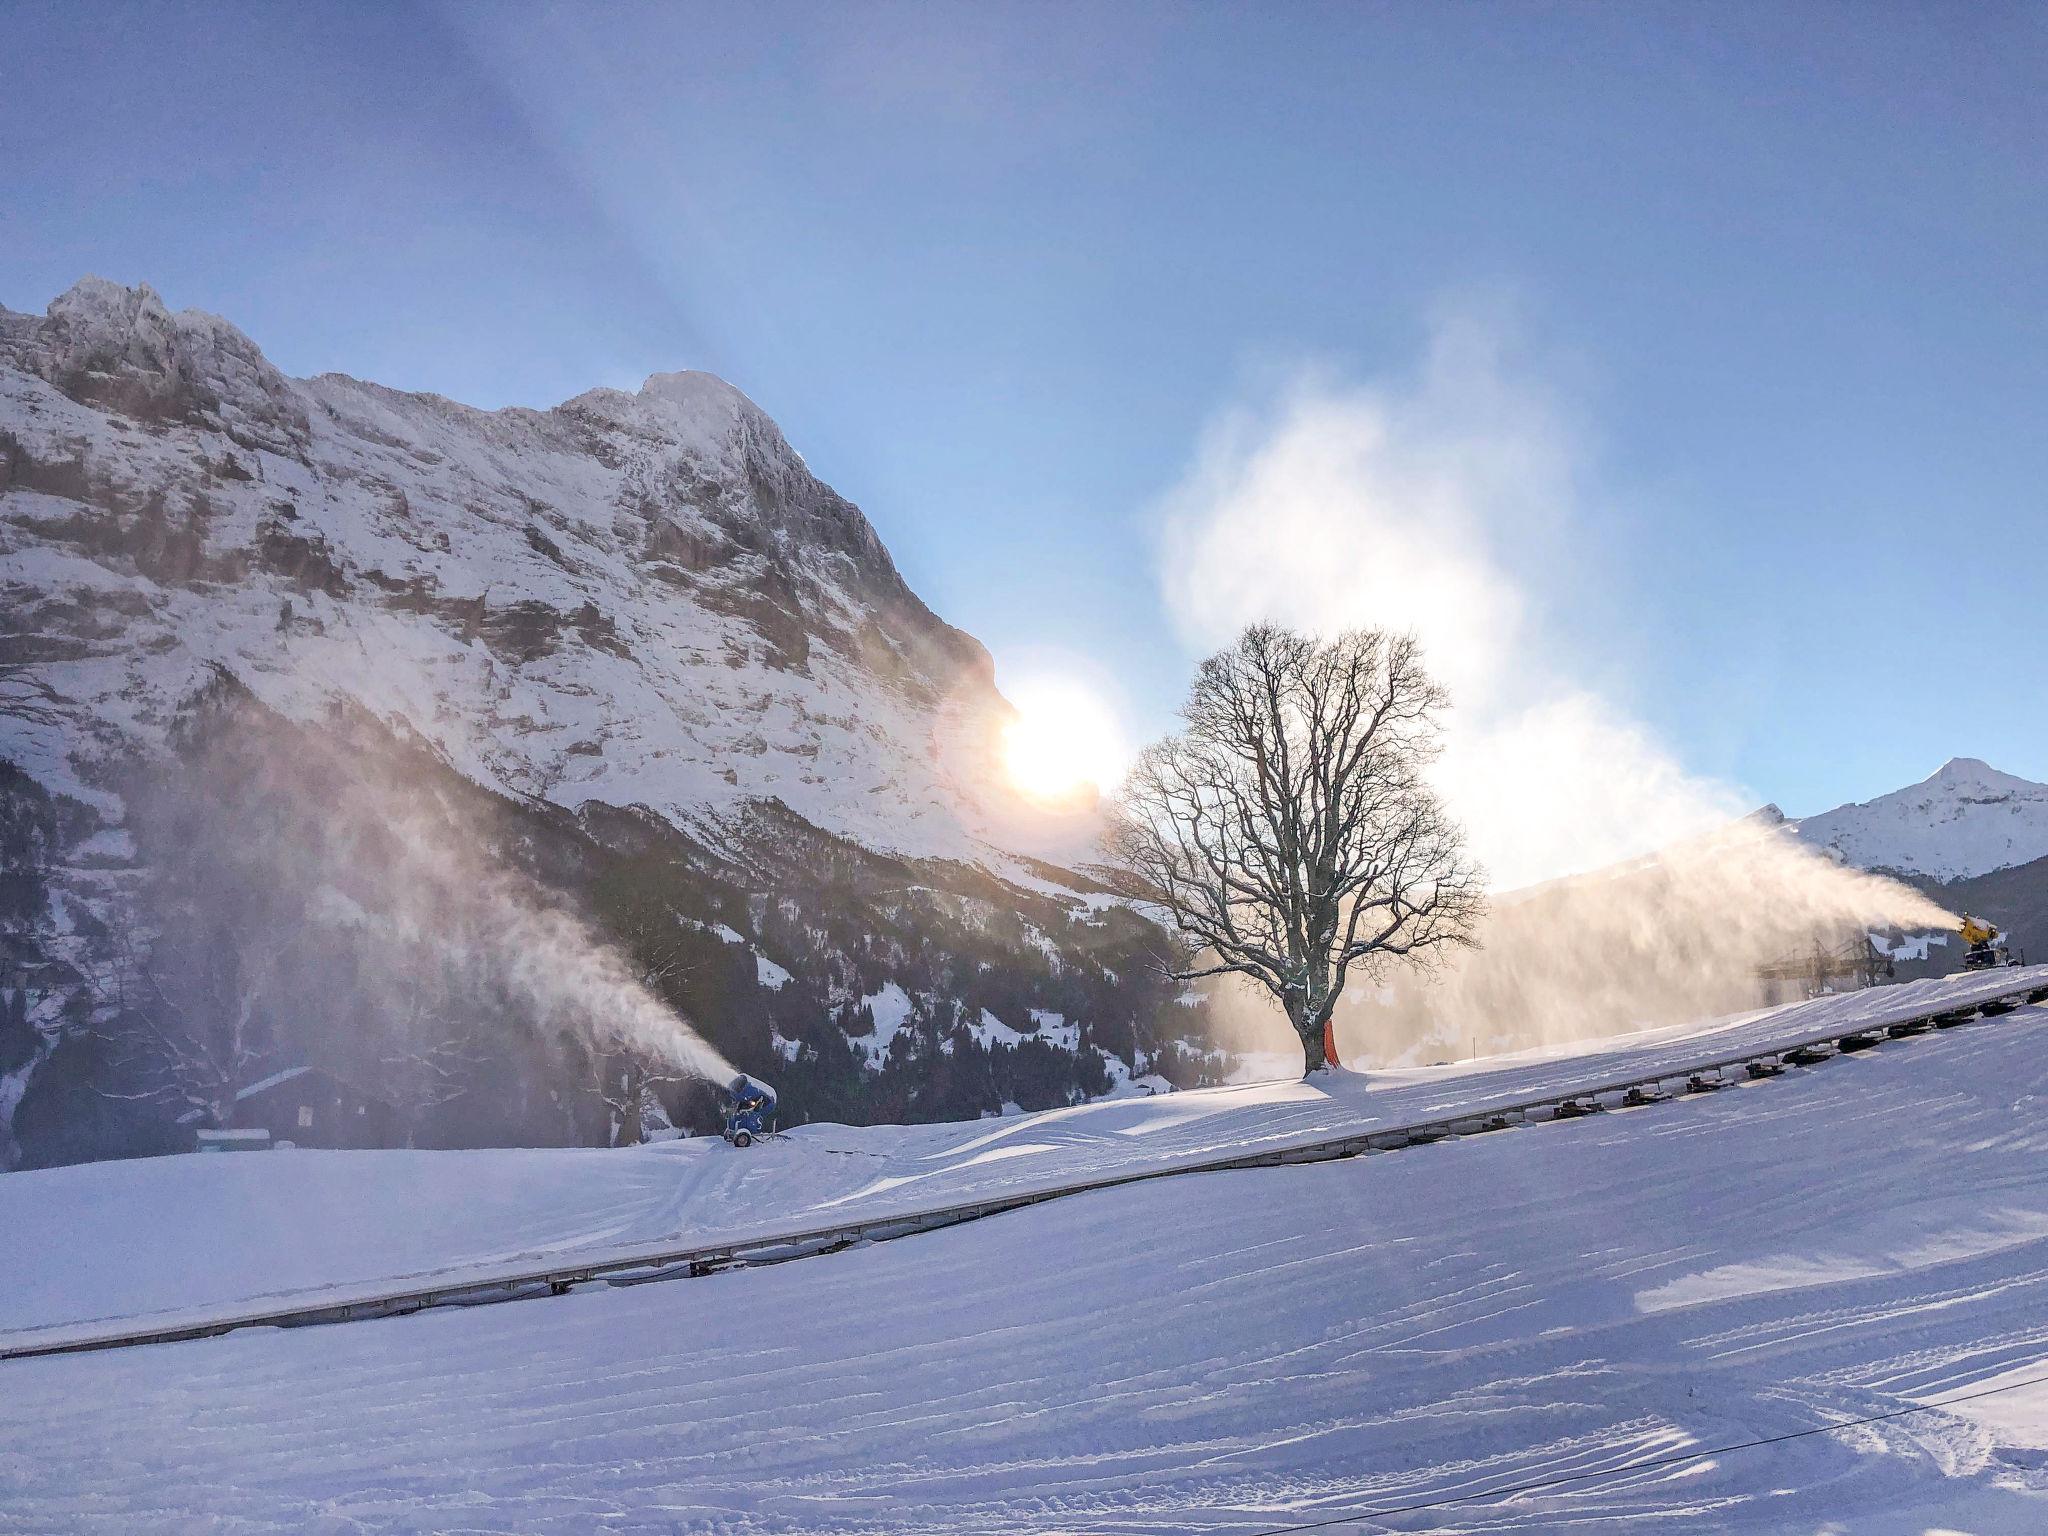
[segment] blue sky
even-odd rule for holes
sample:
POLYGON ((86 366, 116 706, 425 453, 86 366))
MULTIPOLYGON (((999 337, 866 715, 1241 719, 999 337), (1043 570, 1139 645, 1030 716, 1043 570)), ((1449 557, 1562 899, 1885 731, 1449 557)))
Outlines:
POLYGON ((1114 679, 1137 734, 1163 725, 1198 644, 1160 596, 1160 512, 1219 416, 1266 399, 1307 369, 1345 389, 1414 379, 1444 313, 1486 315, 1516 390, 1562 426, 1574 464, 1568 555, 1523 573, 1556 654, 1666 741, 1689 768, 1804 812, 1894 788, 1959 753, 2048 779, 2048 10, 1993 6, 1238 6, 228 7, 0 6, 0 303, 34 311, 88 270, 232 317, 288 372, 343 371, 482 404, 541 404, 678 366, 719 372, 767 407, 818 472, 863 506, 922 595, 993 648, 1008 678, 1062 653, 1114 679))

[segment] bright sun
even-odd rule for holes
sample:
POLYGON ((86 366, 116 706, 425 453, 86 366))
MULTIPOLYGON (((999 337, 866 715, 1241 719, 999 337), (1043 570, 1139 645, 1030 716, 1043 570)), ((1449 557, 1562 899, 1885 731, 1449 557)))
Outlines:
POLYGON ((1022 685, 1011 691, 1019 716, 1004 729, 1004 763, 1014 786, 1029 798, 1045 802, 1070 802, 1090 786, 1104 793, 1116 787, 1123 771, 1123 748, 1114 716, 1100 698, 1074 682, 1045 680, 1022 685))

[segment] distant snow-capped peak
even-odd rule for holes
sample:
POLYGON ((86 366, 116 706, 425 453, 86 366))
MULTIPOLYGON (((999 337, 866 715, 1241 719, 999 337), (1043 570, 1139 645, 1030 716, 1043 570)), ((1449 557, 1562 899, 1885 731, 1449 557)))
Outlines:
POLYGON ((1945 881, 1967 878, 2048 857, 2048 785, 1999 771, 1977 758, 1951 758, 1926 780, 1867 802, 1846 805, 1787 824, 1803 839, 1859 867, 1922 875, 1945 881))

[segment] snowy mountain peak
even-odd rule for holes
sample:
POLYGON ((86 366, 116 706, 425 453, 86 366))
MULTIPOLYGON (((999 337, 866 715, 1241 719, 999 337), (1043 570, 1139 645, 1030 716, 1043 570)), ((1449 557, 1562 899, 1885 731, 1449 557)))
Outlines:
POLYGON ((245 445, 297 456, 305 447, 309 428, 305 410, 288 381, 241 330, 220 317, 197 310, 170 311, 148 284, 129 287, 89 275, 50 303, 43 322, 0 312, 1 334, 25 333, 21 363, 73 400, 100 405, 132 418, 219 430, 245 445))
POLYGON ((94 366, 110 373, 123 368, 156 373, 199 372, 212 354, 224 352, 281 380, 254 342, 231 323, 207 312, 189 309, 172 313, 148 283, 130 287, 88 275, 47 306, 46 355, 74 366, 94 366))
POLYGON ((2048 857, 2048 785, 2005 773, 1976 758, 1953 757, 1923 781, 1865 803, 1845 805, 1791 824, 1800 837, 1858 866, 1928 876, 1945 881, 1967 878, 2048 857))
POLYGON ((147 283, 129 287, 89 273, 47 306, 46 313, 53 322, 81 332, 95 332, 109 336, 128 337, 144 331, 165 331, 177 328, 181 318, 194 324, 218 318, 190 310, 182 317, 172 316, 157 292, 147 283))
POLYGON ((1955 757, 1948 760, 1932 775, 1922 782, 1922 787, 1946 786, 1960 793, 1980 791, 1999 796, 2021 793, 2042 787, 2031 781, 1999 771, 1980 759, 1969 757, 1955 757))
MULTIPOLYGON (((1189 1040, 1202 1015, 1145 973, 1156 931, 1063 869, 1092 855, 1095 820, 1027 802, 1003 773, 1004 703, 987 652, 916 597, 863 513, 811 472, 766 413, 731 385, 701 372, 656 373, 639 390, 595 389, 551 409, 482 409, 330 373, 292 380, 225 320, 168 309, 154 291, 88 279, 37 316, 0 310, 0 852, 34 877, 0 922, 0 952, 54 972, 193 906, 170 882, 246 843, 237 891, 313 969, 277 990, 343 1010, 293 1005, 260 1052, 242 1054, 199 1113, 222 1118, 245 1088, 307 1063, 395 1108, 420 1070, 379 1031, 473 1021, 480 1120, 450 1138, 637 1138, 659 1105, 628 1089, 637 1130, 601 1094, 618 1019, 641 1019, 632 1047, 701 1071, 705 1050, 775 1073, 805 1117, 985 1110, 1109 1093, 1145 1075, 1169 1039, 1193 1081, 1212 1069, 1189 1040), (464 889, 517 885, 513 907, 568 913, 537 956, 513 916, 493 908, 487 961, 435 885, 367 850, 420 846, 464 889), (646 944, 665 955, 663 991, 581 977, 646 944), (443 1008, 383 995, 384 977, 462 973, 443 1008), (394 962, 378 935, 401 931, 462 962, 394 962), (578 995, 560 1008, 531 990, 534 975, 578 995), (668 1011, 703 1022, 708 1048, 667 1024, 668 1011)), ((0 995, 0 1165, 77 1152, 78 1046, 67 1031, 96 1005, 82 989, 48 1005, 25 1046, 19 1005, 0 995)), ((190 1125, 140 1108, 91 1148, 177 1145, 190 1125)), ((220 924, 184 941, 193 963, 242 952, 220 924)))
POLYGON ((735 463, 751 440, 770 456, 793 456, 769 416, 739 390, 718 377, 697 370, 651 374, 637 392, 601 387, 576 396, 557 409, 563 413, 597 418, 667 442, 671 447, 691 451, 704 458, 735 463))
POLYGON ((653 374, 646 379, 639 392, 641 398, 670 404, 693 415, 721 420, 728 429, 737 424, 744 413, 762 414, 752 401, 732 385, 712 374, 695 369, 653 374))

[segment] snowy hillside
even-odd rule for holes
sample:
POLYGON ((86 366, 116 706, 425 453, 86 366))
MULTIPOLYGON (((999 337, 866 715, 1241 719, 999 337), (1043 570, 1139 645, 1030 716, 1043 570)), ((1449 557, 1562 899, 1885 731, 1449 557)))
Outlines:
POLYGON ((912 1126, 804 1125, 737 1156, 715 1136, 672 1142, 616 1156, 567 1149, 465 1154, 295 1151, 280 1157, 172 1157, 40 1172, 0 1182, 0 1231, 19 1235, 25 1258, 0 1300, 0 1354, 31 1332, 121 1318, 155 1325, 366 1297, 394 1289, 470 1287, 537 1264, 614 1263, 685 1244, 735 1243, 1184 1170, 1253 1149, 1270 1152, 1450 1120, 1472 1125, 1501 1110, 1647 1076, 1681 1082, 1704 1063, 1778 1053, 1792 1043, 1885 1024, 2048 984, 2048 966, 1831 995, 1784 1007, 1440 1067, 1274 1080, 979 1120, 912 1126), (71 1231, 70 1208, 86 1202, 99 1216, 90 1232, 71 1231), (150 1248, 150 1264, 128 1262, 137 1241, 150 1248))
MULTIPOLYGON (((1334 1164, 1184 1176, 1072 1197, 936 1234, 709 1278, 411 1317, 9 1363, 0 1406, 0 1531, 108 1531, 223 1522, 240 1531, 582 1531, 1259 1533, 1404 1509, 1385 1529, 1450 1531, 2031 1532, 2048 1525, 2048 1177, 2038 1105, 2048 1101, 2048 1010, 2035 1008, 1709 1095, 1334 1164)), ((116 1307, 236 1281, 246 1292, 322 1273, 358 1230, 402 1263, 510 1243, 545 1247, 685 1221, 698 1200, 777 1188, 810 1166, 850 1190, 914 1177, 919 1163, 955 1176, 1087 1146, 1073 1122, 1115 1118, 1094 1149, 1127 1157, 1154 1136, 1224 1124, 1245 1147, 1314 1111, 1315 1088, 1295 1085, 1023 1118, 987 1128, 809 1132, 774 1162, 715 1146, 612 1153, 366 1154, 421 1169, 424 1205, 449 1217, 364 1226, 340 1155, 181 1159, 20 1175, 6 1184, 46 1231, 138 1223, 132 1242, 164 1256, 154 1276, 122 1278, 100 1235, 70 1248, 78 1305, 116 1307), (336 1218, 311 1265, 292 1256, 323 1208, 336 1218), (700 1158, 731 1176, 669 1177, 700 1158)), ((1379 1091, 1339 1080, 1331 1100, 1379 1091)))
POLYGON ((1976 759, 1954 757, 1924 781, 1864 803, 1844 805, 1790 824, 1800 837, 1858 867, 1925 876, 1944 882, 1974 877, 2048 856, 2048 786, 1999 771, 1976 759))

